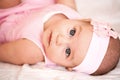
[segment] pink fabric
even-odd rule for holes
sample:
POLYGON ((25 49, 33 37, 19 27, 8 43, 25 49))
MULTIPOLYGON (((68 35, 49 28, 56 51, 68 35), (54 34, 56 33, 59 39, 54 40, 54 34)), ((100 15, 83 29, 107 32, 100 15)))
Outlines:
POLYGON ((107 50, 109 44, 109 40, 111 36, 112 37, 116 39, 118 36, 117 32, 113 31, 108 24, 104 23, 97 22, 95 21, 91 21, 91 25, 92 24, 94 29, 93 32, 92 40, 91 41, 87 54, 81 64, 76 67, 73 68, 79 72, 88 73, 86 74, 91 74, 95 72, 99 67, 102 62, 102 60, 103 60, 107 50))
MULTIPOLYGON (((63 14, 67 16, 68 18, 73 19, 79 19, 81 18, 78 13, 70 8, 67 7, 59 4, 55 5, 51 5, 47 7, 44 7, 42 10, 41 6, 39 9, 39 7, 35 8, 35 7, 31 9, 27 10, 27 9, 29 9, 24 6, 27 4, 23 5, 22 4, 22 8, 19 8, 20 6, 17 8, 16 6, 16 9, 14 8, 12 9, 15 9, 15 10, 10 9, 10 12, 6 12, 5 10, 5 14, 3 13, 0 13, 1 14, 0 16, 1 18, 0 23, 1 21, 0 26, 1 24, 0 29, 0 34, 1 34, 0 38, 0 42, 7 42, 22 38, 26 38, 32 41, 42 50, 43 54, 45 57, 45 61, 46 65, 48 65, 49 66, 55 64, 51 62, 46 56, 44 52, 43 47, 41 41, 44 23, 46 21, 52 16, 56 14, 62 13, 63 14), (26 8, 26 10, 21 10, 21 9, 25 9, 26 8)), ((27 7, 31 7, 30 5, 27 7)), ((4 10, 0 10, 2 11, 4 12, 4 10)), ((36 0, 38 1, 40 0, 36 0)))
POLYGON ((2 16, 3 17, 7 16, 11 14, 18 13, 24 11, 30 10, 38 8, 42 8, 52 4, 54 4, 55 1, 53 0, 22 0, 22 3, 15 7, 10 8, 6 9, 0 9, 0 20, 2 16))
POLYGON ((112 30, 112 29, 109 24, 105 23, 98 22, 94 21, 92 21, 91 24, 94 25, 94 32, 98 35, 102 37, 110 37, 111 36, 116 39, 118 37, 118 33, 112 30), (102 26, 100 27, 97 26, 102 26))

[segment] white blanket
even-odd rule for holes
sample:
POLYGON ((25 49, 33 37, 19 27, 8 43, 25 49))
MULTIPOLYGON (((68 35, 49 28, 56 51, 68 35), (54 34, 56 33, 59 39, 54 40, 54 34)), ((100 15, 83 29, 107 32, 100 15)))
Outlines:
POLYGON ((108 73, 104 75, 98 76, 91 76, 86 74, 74 72, 70 72, 65 70, 65 69, 61 67, 55 68, 57 69, 46 68, 44 65, 44 63, 39 63, 35 65, 31 65, 25 64, 23 66, 19 66, 5 63, 0 63, 0 80, 120 80, 120 61, 119 63, 115 69, 108 73))
POLYGON ((93 18, 93 19, 101 21, 110 23, 110 24, 114 30, 115 29, 118 33, 119 31, 119 38, 120 36, 120 0, 75 0, 77 5, 78 10, 81 16, 85 17, 86 18, 93 18))
MULTIPOLYGON (((33 65, 24 64, 23 66, 19 66, 11 64, 5 63, 0 62, 0 80, 120 80, 120 61, 117 67, 113 70, 107 74, 99 76, 92 76, 85 74, 81 73, 73 72, 66 71, 63 67, 58 67, 53 69, 49 68, 47 68, 43 65, 45 64, 41 62, 37 64, 33 65)), ((86 18, 90 18, 88 17, 95 19, 108 22, 112 25, 112 27, 120 33, 120 0, 76 0, 77 5, 80 15, 86 18)))

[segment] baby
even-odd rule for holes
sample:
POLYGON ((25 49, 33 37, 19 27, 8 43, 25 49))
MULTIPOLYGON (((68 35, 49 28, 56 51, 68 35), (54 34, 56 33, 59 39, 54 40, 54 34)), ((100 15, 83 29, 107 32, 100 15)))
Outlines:
MULTIPOLYGON (((57 63, 60 65, 67 67, 68 69, 72 68, 77 71, 86 73, 91 74, 91 73, 96 74, 102 74, 107 72, 111 70, 115 67, 118 62, 120 55, 120 42, 118 38, 117 40, 117 33, 116 33, 113 31, 111 29, 107 24, 93 21, 79 20, 77 21, 76 19, 76 23, 74 22, 75 20, 63 20, 59 21, 57 25, 55 25, 56 23, 53 25, 51 26, 60 26, 57 28, 48 29, 52 32, 51 33, 50 35, 49 33, 50 39, 47 41, 46 42, 43 36, 43 42, 46 46, 45 47, 46 54, 50 60, 51 60, 55 63, 57 63), (49 54, 50 51, 53 54, 49 54)), ((46 30, 46 34, 48 34, 47 32, 46 30)))
POLYGON ((7 62, 15 64, 25 64, 23 63, 33 64, 37 62, 44 61, 46 65, 60 65, 65 67, 69 70, 74 70, 76 71, 94 75, 103 74, 108 72, 112 70, 117 64, 119 60, 120 54, 120 42, 117 36, 117 33, 112 30, 107 24, 94 21, 95 20, 86 19, 82 19, 82 18, 77 12, 70 8, 66 6, 58 4, 54 5, 52 5, 43 8, 36 6, 30 7, 32 6, 28 5, 20 6, 23 8, 14 8, 14 10, 11 9, 10 12, 3 13, 3 15, 1 12, 0 21, 0 61, 7 62))
POLYGON ((117 33, 111 29, 109 25, 105 23, 101 23, 93 20, 87 19, 81 19, 80 16, 79 16, 71 11, 68 10, 70 9, 66 9, 66 11, 64 11, 64 15, 60 14, 57 14, 53 16, 45 23, 45 27, 42 40, 43 42, 44 47, 46 56, 53 62, 58 64, 59 65, 65 66, 68 70, 75 70, 79 72, 83 72, 89 74, 97 75, 98 74, 103 74, 108 72, 114 68, 117 64, 119 60, 120 54, 120 42, 118 38, 117 33), (70 12, 70 14, 68 13, 66 12, 70 12))

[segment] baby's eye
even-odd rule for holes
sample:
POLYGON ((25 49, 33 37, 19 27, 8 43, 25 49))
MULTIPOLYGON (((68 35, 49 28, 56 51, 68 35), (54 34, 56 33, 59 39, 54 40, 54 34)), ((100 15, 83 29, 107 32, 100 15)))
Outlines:
POLYGON ((74 36, 76 32, 76 30, 75 29, 71 29, 69 33, 71 36, 74 36))
POLYGON ((69 48, 68 47, 65 51, 66 56, 69 57, 71 52, 71 49, 69 48))

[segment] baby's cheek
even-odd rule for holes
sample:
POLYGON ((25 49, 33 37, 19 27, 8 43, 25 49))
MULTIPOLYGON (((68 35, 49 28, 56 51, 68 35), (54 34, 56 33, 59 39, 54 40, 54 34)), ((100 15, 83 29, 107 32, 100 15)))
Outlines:
POLYGON ((46 51, 46 55, 50 60, 55 61, 56 59, 57 58, 58 58, 57 52, 56 51, 58 50, 50 49, 50 48, 46 51))

